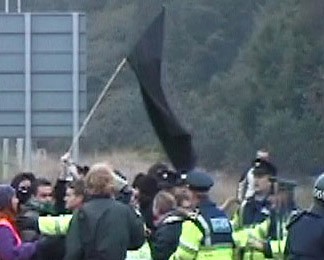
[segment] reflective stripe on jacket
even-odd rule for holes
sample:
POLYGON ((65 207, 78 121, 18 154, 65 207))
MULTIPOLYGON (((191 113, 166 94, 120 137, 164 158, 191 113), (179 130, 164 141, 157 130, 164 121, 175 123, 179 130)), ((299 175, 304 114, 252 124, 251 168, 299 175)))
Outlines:
POLYGON ((179 245, 176 251, 170 258, 170 260, 180 260, 207 259, 224 259, 224 260, 233 258, 233 245, 230 243, 220 243, 213 245, 201 245, 203 240, 208 241, 208 234, 204 239, 204 235, 194 222, 190 220, 188 220, 183 223, 182 228, 182 232, 180 238, 179 245))
POLYGON ((264 253, 248 247, 248 243, 250 238, 253 238, 261 240, 266 240, 267 238, 268 231, 270 226, 270 218, 268 218, 261 223, 250 226, 236 230, 232 233, 233 239, 235 244, 237 248, 237 258, 240 259, 248 259, 259 260, 265 259, 265 257, 264 253))
POLYGON ((125 260, 151 260, 151 251, 148 242, 146 241, 143 245, 143 246, 136 250, 129 250, 127 251, 127 255, 125 260))

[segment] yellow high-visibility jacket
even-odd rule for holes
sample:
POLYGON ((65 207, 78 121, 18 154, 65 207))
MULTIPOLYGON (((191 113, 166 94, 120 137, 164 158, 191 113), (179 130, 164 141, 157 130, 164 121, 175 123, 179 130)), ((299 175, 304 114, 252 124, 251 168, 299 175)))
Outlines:
POLYGON ((204 232, 207 234, 203 234, 194 221, 190 220, 185 220, 182 225, 182 231, 177 249, 173 255, 168 260, 192 260, 194 259, 199 260, 206 259, 204 260, 213 259, 217 259, 228 260, 233 259, 233 243, 220 243, 213 245, 202 245, 202 243, 204 236, 208 236, 208 232, 204 232))

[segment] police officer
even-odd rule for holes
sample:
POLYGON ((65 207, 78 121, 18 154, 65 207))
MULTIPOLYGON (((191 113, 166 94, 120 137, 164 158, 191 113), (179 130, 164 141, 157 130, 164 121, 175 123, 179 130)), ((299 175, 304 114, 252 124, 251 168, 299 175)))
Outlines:
POLYGON ((273 205, 270 198, 275 188, 276 167, 268 161, 260 159, 255 159, 253 170, 254 180, 254 194, 252 197, 248 198, 246 202, 241 204, 239 209, 234 216, 232 223, 234 231, 233 235, 235 243, 240 249, 238 259, 264 259, 268 257, 272 257, 272 252, 270 244, 267 240, 272 234, 276 233, 275 212, 272 206, 273 205))
POLYGON ((208 193, 209 189, 214 185, 213 181, 211 177, 205 173, 200 171, 190 171, 187 176, 187 182, 193 205, 196 207, 196 213, 183 222, 181 236, 180 234, 179 244, 176 251, 170 258, 172 260, 183 259, 181 260, 202 259, 233 259, 233 246, 232 231, 230 223, 225 213, 218 208, 214 203, 209 200, 208 193))
MULTIPOLYGON (((247 171, 244 172, 239 181, 237 193, 237 199, 242 202, 246 201, 246 200, 254 195, 254 176, 253 172, 255 164, 255 160, 252 163, 252 167, 247 171)), ((263 149, 257 151, 256 156, 256 160, 260 160, 269 161, 270 157, 269 156, 269 152, 263 149)))
POLYGON ((307 211, 303 211, 293 217, 287 227, 288 229, 288 236, 286 245, 285 252, 286 259, 324 259, 324 173, 322 173, 315 182, 313 190, 313 202, 311 208, 307 211))

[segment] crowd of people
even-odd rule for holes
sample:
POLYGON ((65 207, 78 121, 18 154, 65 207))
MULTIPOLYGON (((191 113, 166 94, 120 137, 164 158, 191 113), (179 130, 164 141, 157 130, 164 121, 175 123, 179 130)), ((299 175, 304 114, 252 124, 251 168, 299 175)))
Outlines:
POLYGON ((64 169, 54 185, 47 179, 38 177, 29 172, 18 173, 9 184, 0 184, 0 260, 61 260, 124 260, 144 260, 245 259, 324 259, 324 248, 322 240, 324 236, 324 175, 320 175, 314 186, 312 207, 308 210, 302 210, 297 207, 294 198, 295 182, 280 179, 267 151, 259 151, 251 166, 243 175, 238 185, 238 194, 218 206, 210 199, 209 192, 214 184, 212 177, 204 171, 197 169, 185 172, 176 172, 163 163, 156 163, 145 173, 138 173, 131 184, 122 173, 107 163, 98 163, 88 167, 81 167, 71 163, 63 156, 64 169))

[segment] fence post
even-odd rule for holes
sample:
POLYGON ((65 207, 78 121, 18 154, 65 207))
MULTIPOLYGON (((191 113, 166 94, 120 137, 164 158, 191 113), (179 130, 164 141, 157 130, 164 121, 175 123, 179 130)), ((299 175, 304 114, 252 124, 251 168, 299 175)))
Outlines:
POLYGON ((2 176, 3 180, 7 180, 8 179, 9 171, 9 140, 8 138, 4 138, 3 141, 3 151, 2 158, 3 170, 3 174, 2 176))

